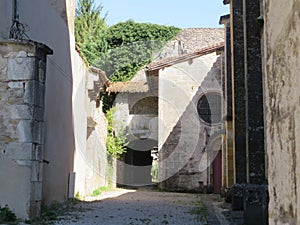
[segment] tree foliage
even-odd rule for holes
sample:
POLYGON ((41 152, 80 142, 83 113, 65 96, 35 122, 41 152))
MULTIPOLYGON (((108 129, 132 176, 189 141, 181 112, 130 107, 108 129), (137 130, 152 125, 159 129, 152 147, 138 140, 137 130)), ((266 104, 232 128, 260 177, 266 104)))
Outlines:
POLYGON ((75 26, 75 36, 76 42, 80 50, 89 63, 94 64, 94 62, 98 60, 101 55, 101 53, 106 51, 108 47, 107 43, 104 36, 106 31, 108 27, 105 20, 106 15, 102 16, 103 5, 96 6, 94 0, 78 0, 78 4, 76 9, 75 26))
POLYGON ((103 6, 100 3, 99 7, 95 5, 95 0, 78 0, 78 5, 76 10, 75 27, 75 38, 80 51, 90 64, 96 66, 105 71, 111 81, 128 81, 145 65, 151 62, 153 55, 161 49, 167 41, 171 40, 179 31, 179 29, 172 26, 164 26, 156 24, 144 23, 137 23, 132 20, 125 22, 121 22, 110 27, 105 23, 106 15, 102 15, 103 6))
POLYGON ((96 65, 107 73, 111 81, 128 81, 145 65, 151 62, 153 55, 157 52, 181 30, 172 26, 165 26, 147 23, 136 23, 131 20, 126 22, 122 22, 110 27, 105 34, 105 39, 108 46, 108 51, 101 55, 96 65))

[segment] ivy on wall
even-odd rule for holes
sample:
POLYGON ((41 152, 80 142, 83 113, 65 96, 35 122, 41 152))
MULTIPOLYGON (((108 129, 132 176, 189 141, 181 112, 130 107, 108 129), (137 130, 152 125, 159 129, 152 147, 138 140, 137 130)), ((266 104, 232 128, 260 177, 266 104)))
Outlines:
POLYGON ((105 40, 107 41, 108 49, 105 53, 103 53, 96 64, 97 66, 105 71, 111 81, 128 81, 145 65, 151 62, 153 55, 161 50, 163 46, 177 34, 181 30, 172 26, 164 26, 156 24, 144 23, 137 23, 131 20, 126 22, 122 22, 110 27, 105 34, 105 40))
POLYGON ((114 116, 116 109, 117 108, 113 107, 106 111, 106 117, 108 122, 107 131, 107 137, 106 142, 107 152, 114 158, 119 158, 119 156, 126 152, 127 148, 126 136, 122 130, 119 131, 118 134, 115 133, 114 128, 115 123, 114 116))

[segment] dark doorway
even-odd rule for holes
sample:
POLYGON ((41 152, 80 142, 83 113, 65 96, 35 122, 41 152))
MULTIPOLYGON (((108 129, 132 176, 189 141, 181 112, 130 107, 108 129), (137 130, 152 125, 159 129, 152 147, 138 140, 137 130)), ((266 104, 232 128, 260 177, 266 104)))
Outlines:
POLYGON ((124 160, 125 164, 128 165, 124 175, 126 186, 139 186, 148 185, 152 184, 152 178, 151 174, 152 162, 153 159, 151 155, 151 151, 157 143, 157 141, 149 139, 137 139, 132 142, 128 145, 124 160))

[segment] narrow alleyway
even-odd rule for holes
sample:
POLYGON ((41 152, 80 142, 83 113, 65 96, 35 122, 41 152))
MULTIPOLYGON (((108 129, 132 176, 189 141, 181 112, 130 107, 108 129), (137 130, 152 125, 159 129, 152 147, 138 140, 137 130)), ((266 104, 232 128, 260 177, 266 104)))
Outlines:
POLYGON ((143 188, 136 190, 121 190, 98 197, 98 200, 89 199, 91 202, 81 202, 76 205, 76 209, 69 215, 56 222, 55 225, 89 225, 93 224, 106 225, 156 225, 160 224, 181 225, 232 225, 225 218, 222 213, 218 213, 211 201, 216 201, 215 197, 204 195, 186 193, 162 192, 143 188))

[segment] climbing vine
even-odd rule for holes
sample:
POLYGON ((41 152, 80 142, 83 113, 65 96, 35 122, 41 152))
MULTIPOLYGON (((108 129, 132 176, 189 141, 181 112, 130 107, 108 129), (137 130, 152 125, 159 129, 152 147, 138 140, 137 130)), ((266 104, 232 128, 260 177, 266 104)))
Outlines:
POLYGON ((119 156, 126 152, 126 147, 128 143, 126 141, 126 136, 124 133, 124 129, 120 129, 117 135, 114 129, 115 120, 114 119, 114 114, 116 110, 116 109, 114 106, 107 111, 106 116, 108 122, 107 133, 106 145, 108 153, 114 158, 119 158, 119 156))

